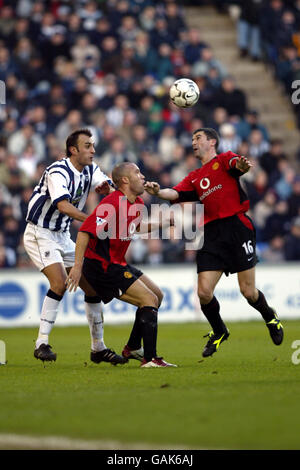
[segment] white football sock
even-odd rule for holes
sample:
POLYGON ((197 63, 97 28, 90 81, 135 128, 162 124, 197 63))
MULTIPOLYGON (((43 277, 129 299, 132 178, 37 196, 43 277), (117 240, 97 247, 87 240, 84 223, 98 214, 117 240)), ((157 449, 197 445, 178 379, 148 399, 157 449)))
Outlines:
POLYGON ((101 351, 107 349, 104 340, 103 315, 101 303, 91 303, 85 302, 85 310, 89 326, 91 338, 91 349, 94 351, 101 351))
POLYGON ((36 349, 42 344, 48 344, 49 336, 52 329, 54 325, 57 315, 59 306, 61 299, 59 301, 58 298, 61 296, 57 296, 57 300, 53 298, 48 296, 49 292, 45 297, 42 308, 40 319, 40 326, 38 335, 38 339, 36 341, 36 349))

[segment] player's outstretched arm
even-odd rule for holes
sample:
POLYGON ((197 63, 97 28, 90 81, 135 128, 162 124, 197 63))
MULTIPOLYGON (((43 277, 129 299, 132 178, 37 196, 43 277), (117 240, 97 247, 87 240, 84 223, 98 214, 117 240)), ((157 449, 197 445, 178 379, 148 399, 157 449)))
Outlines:
POLYGON ((63 199, 57 203, 57 209, 62 213, 72 218, 73 219, 83 222, 89 216, 75 207, 66 199, 63 199))
POLYGON ((66 284, 67 288, 71 293, 74 289, 74 293, 75 292, 79 284, 81 276, 82 270, 82 266, 86 249, 89 242, 89 234, 85 232, 78 232, 76 243, 75 254, 75 261, 74 265, 70 271, 68 276, 66 280, 66 284))
POLYGON ((141 234, 153 232, 160 229, 175 226, 174 216, 159 222, 157 221, 151 220, 147 222, 142 222, 136 231, 137 233, 141 234))
POLYGON ((159 184, 155 182, 146 182, 144 185, 145 190, 150 194, 158 197, 162 199, 171 201, 175 201, 178 197, 179 196, 177 191, 171 188, 161 189, 159 184))

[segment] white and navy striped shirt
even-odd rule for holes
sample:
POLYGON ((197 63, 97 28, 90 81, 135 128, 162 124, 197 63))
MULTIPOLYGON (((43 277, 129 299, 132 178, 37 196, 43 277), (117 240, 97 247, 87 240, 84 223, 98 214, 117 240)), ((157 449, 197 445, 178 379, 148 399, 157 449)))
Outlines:
POLYGON ((112 183, 108 176, 104 174, 96 164, 85 166, 82 172, 79 172, 72 164, 69 158, 65 158, 55 162, 46 168, 38 184, 34 189, 33 193, 29 201, 26 220, 38 226, 58 232, 68 232, 72 220, 69 216, 62 213, 57 209, 57 203, 62 200, 66 199, 78 209, 82 210, 86 202, 90 189, 93 189, 100 184, 105 181, 112 183))

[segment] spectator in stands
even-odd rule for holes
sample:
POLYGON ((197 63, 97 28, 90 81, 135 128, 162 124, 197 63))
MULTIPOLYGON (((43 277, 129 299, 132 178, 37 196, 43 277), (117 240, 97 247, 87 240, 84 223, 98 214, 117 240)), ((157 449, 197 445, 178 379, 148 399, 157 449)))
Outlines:
POLYGON ((265 153, 269 150, 269 143, 266 139, 265 141, 263 134, 260 129, 256 129, 252 130, 249 136, 249 152, 252 158, 259 158, 265 153))
POLYGON ((286 201, 281 201, 279 200, 276 204, 274 209, 274 213, 273 213, 267 218, 264 233, 264 240, 269 241, 277 235, 284 236, 288 233, 289 227, 290 219, 288 215, 288 206, 286 201))
POLYGON ((250 183, 244 178, 241 180, 245 182, 245 184, 250 202, 251 207, 255 207, 256 204, 265 196, 266 192, 268 189, 268 178, 267 174, 261 169, 259 167, 256 173, 255 178, 253 182, 250 183))
POLYGON ((158 140, 157 147, 158 151, 161 156, 164 165, 170 165, 173 161, 173 157, 175 149, 178 144, 177 140, 174 126, 166 125, 163 130, 158 140))
POLYGON ((0 37, 5 40, 7 39, 12 32, 15 26, 15 22, 14 13, 12 6, 8 4, 3 4, 2 6, 1 4, 0 19, 0 37))
POLYGON ((15 251, 7 245, 4 235, 2 231, 0 231, 0 268, 11 268, 16 266, 16 262, 17 260, 15 251))
POLYGON ((79 110, 73 109, 71 109, 68 113, 64 120, 62 120, 56 128, 55 131, 55 135, 56 137, 60 143, 64 143, 68 135, 77 129, 80 128, 84 127, 84 124, 82 120, 82 114, 79 110))
POLYGON ((262 261, 265 261, 271 263, 280 263, 285 260, 284 259, 284 249, 285 241, 284 237, 283 237, 279 235, 275 235, 270 241, 268 246, 262 251, 261 250, 260 257, 262 261))
POLYGON ((267 54, 267 58, 271 63, 275 63, 278 57, 278 52, 275 43, 275 38, 281 26, 281 19, 284 9, 284 4, 282 0, 272 0, 264 5, 261 11, 260 18, 260 22, 262 37, 267 54))
POLYGON ((160 81, 162 81, 165 77, 170 76, 172 75, 173 71, 173 66, 171 60, 171 53, 172 49, 170 45, 167 43, 161 43, 158 48, 158 54, 156 62, 155 70, 154 70, 156 78, 160 81))
POLYGON ((218 149, 219 153, 231 151, 235 153, 237 153, 239 147, 241 143, 241 141, 240 137, 236 134, 236 130, 233 124, 229 123, 225 123, 220 126, 219 130, 220 134, 220 141, 218 149))
POLYGON ((171 47, 174 43, 174 37, 168 30, 168 26, 167 22, 165 18, 160 16, 161 17, 157 17, 155 21, 155 25, 150 34, 150 38, 151 46, 155 49, 157 50, 162 43, 166 43, 170 45, 171 47))
POLYGON ((221 107, 216 107, 213 111, 212 117, 210 121, 209 122, 209 127, 211 127, 215 129, 218 133, 220 132, 220 128, 222 124, 227 123, 229 119, 228 116, 226 109, 221 107))
POLYGON ((71 47, 70 52, 71 57, 78 71, 82 71, 86 66, 86 59, 88 58, 93 60, 95 64, 99 67, 100 61, 100 55, 98 47, 90 43, 89 39, 87 35, 79 35, 75 40, 74 45, 71 47))
POLYGON ((300 175, 297 175, 294 180, 292 186, 292 191, 288 199, 287 200, 289 210, 288 210, 290 218, 295 218, 300 215, 300 175))
POLYGON ((269 142, 269 137, 268 132, 266 128, 263 124, 259 122, 259 115, 258 111, 254 110, 247 110, 244 118, 239 120, 236 125, 237 133, 241 138, 243 140, 247 140, 250 135, 252 130, 259 129, 262 133, 265 140, 269 142))
POLYGON ((292 38, 296 31, 295 17, 294 13, 290 10, 284 10, 281 17, 280 27, 276 34, 274 38, 275 42, 277 45, 278 50, 283 46, 287 45, 292 44, 292 38))
POLYGON ((113 73, 114 69, 118 63, 119 53, 119 45, 117 39, 112 35, 110 36, 106 36, 102 41, 100 45, 101 49, 101 65, 102 71, 106 74, 113 73))
POLYGON ((66 29, 62 26, 56 25, 54 32, 45 42, 41 44, 41 52, 46 61, 47 66, 51 69, 53 66, 56 58, 60 57, 64 57, 70 60, 70 48, 67 39, 67 33, 66 29))
POLYGON ((28 144, 31 143, 34 147, 36 154, 40 155, 41 160, 45 157, 45 146, 44 142, 42 138, 39 134, 35 133, 33 128, 30 124, 26 124, 10 136, 7 143, 7 147, 9 152, 15 155, 21 155, 24 151, 28 144))
POLYGON ((161 239, 149 238, 147 241, 147 253, 146 260, 147 264, 154 265, 159 265, 163 263, 163 243, 161 239))
POLYGON ((193 64, 192 71, 192 75, 195 77, 203 76, 208 77, 210 73, 211 69, 215 69, 218 77, 222 80, 225 76, 227 72, 224 66, 214 57, 212 49, 209 47, 203 47, 200 53, 199 59, 193 64))
POLYGON ((287 165, 284 169, 281 176, 279 180, 275 183, 274 188, 280 199, 285 200, 286 200, 291 196, 292 192, 292 186, 295 180, 296 174, 294 169, 289 165, 287 165))
POLYGON ((185 242, 184 238, 178 239, 176 236, 174 227, 170 227, 170 237, 167 241, 163 241, 163 263, 180 263, 184 262, 185 242))
POLYGON ((148 33, 144 31, 140 31, 137 35, 135 45, 135 52, 136 50, 135 57, 136 61, 140 64, 144 74, 147 74, 153 72, 155 68, 157 58, 157 54, 156 49, 151 45, 150 38, 148 33))
POLYGON ((219 107, 223 107, 227 112, 229 116, 240 116, 242 119, 245 114, 247 109, 246 97, 244 92, 236 87, 235 81, 233 77, 228 76, 223 79, 220 89, 216 92, 215 101, 219 107))
MULTIPOLYGON (((79 16, 76 12, 74 12, 68 15, 66 27, 68 32, 68 39, 71 46, 74 44, 78 36, 84 34, 85 32, 82 26, 82 22, 80 17, 79 16)), ((92 33, 92 30, 91 32, 87 32, 87 34, 92 33)), ((91 38, 91 42, 93 42, 91 38)))
POLYGON ((107 123, 116 128, 117 129, 123 126, 125 112, 129 109, 129 104, 127 96, 123 94, 119 94, 115 97, 113 106, 108 109, 107 114, 107 123))
POLYGON ((270 141, 270 146, 269 150, 261 155, 259 162, 260 166, 264 169, 269 176, 277 169, 279 160, 287 158, 283 151, 283 143, 281 139, 276 138, 270 141))
POLYGON ((292 222, 290 231, 286 237, 285 240, 284 251, 285 255, 285 259, 288 261, 300 261, 300 218, 298 215, 292 222))
POLYGON ((254 219, 256 223, 256 234, 257 242, 263 241, 264 237, 264 232, 266 225, 266 221, 269 216, 274 213, 274 209, 278 198, 276 194, 273 189, 268 189, 265 193, 263 197, 256 204, 252 210, 254 219))
POLYGON ((238 21, 237 38, 238 45, 240 52, 240 56, 244 57, 248 55, 255 61, 259 60, 261 57, 261 34, 259 25, 260 19, 261 8, 264 0, 249 0, 246 2, 241 2, 241 9, 240 16, 238 21))
POLYGON ((278 58, 275 64, 275 70, 276 78, 284 84, 286 92, 289 94, 291 93, 291 86, 293 82, 297 77, 296 74, 298 74, 300 69, 300 61, 299 54, 296 48, 292 44, 288 44, 281 48, 280 49, 278 58))
POLYGON ((7 76, 12 74, 16 74, 18 73, 18 69, 17 65, 11 57, 8 49, 4 47, 0 43, 0 80, 5 81, 7 76))
POLYGON ((180 31, 185 29, 187 27, 186 26, 181 14, 180 8, 176 2, 174 1, 169 1, 165 6, 165 12, 164 12, 168 27, 168 30, 172 36, 173 36, 175 41, 179 40, 179 35, 180 31))
POLYGON ((136 159, 134 153, 127 149, 125 143, 124 139, 117 135, 113 139, 110 147, 106 152, 102 154, 101 158, 98 162, 103 172, 107 172, 107 174, 110 174, 112 167, 118 164, 123 162, 128 161, 135 163, 136 159))
POLYGON ((187 42, 185 48, 184 54, 186 59, 189 64, 193 65, 199 58, 201 54, 202 49, 208 46, 208 44, 203 41, 202 42, 200 31, 196 28, 189 28, 187 34, 187 42))
POLYGON ((121 20, 121 24, 117 31, 121 42, 127 41, 131 41, 134 42, 140 30, 137 24, 137 22, 134 16, 130 15, 125 15, 121 20))
POLYGON ((139 23, 143 31, 151 32, 154 28, 155 24, 155 18, 156 14, 155 7, 151 5, 147 6, 145 6, 139 15, 139 23))

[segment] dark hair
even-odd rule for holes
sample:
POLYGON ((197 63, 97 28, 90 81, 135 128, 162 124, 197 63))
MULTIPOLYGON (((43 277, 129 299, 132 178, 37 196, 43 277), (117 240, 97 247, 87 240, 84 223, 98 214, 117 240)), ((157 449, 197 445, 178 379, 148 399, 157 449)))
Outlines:
POLYGON ((193 135, 199 132, 203 132, 206 136, 208 140, 214 139, 216 140, 215 149, 217 150, 218 148, 220 139, 218 134, 215 129, 211 128, 199 128, 193 132, 193 135))
POLYGON ((75 131, 68 136, 66 142, 66 153, 67 157, 70 157, 72 155, 70 151, 69 152, 69 147, 74 146, 77 148, 78 138, 79 136, 83 134, 87 136, 88 137, 92 137, 92 134, 90 130, 88 129, 79 129, 75 131))

